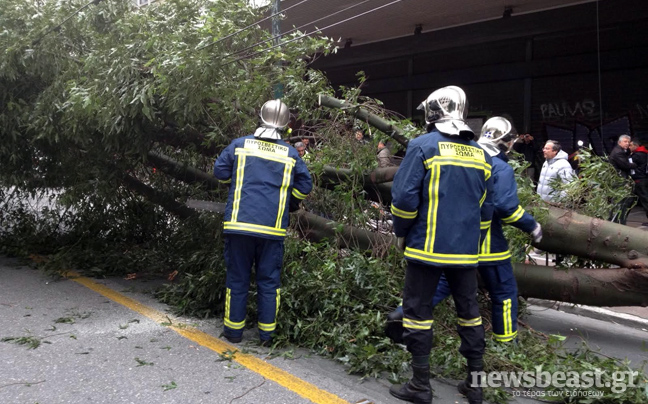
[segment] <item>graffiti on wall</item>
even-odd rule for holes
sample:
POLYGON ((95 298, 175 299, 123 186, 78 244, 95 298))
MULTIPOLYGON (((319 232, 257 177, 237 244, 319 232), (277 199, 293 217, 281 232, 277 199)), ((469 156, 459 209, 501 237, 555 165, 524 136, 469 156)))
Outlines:
POLYGON ((540 105, 543 121, 557 121, 574 118, 594 118, 598 116, 598 111, 596 107, 596 103, 590 99, 583 99, 582 101, 572 102, 565 101, 544 103, 540 105))
POLYGON ((598 125, 589 125, 583 122, 575 122, 573 127, 567 127, 550 124, 545 124, 545 129, 548 139, 558 140, 561 144, 567 153, 572 153, 582 146, 592 148, 596 154, 600 155, 609 154, 617 139, 620 134, 631 134, 631 121, 629 115, 625 114, 598 125))

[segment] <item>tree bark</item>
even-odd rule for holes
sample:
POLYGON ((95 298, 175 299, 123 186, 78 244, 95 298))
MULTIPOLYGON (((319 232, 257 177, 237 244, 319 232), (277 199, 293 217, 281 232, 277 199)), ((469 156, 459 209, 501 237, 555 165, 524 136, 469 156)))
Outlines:
POLYGON ((648 306, 648 269, 629 269, 625 268, 613 269, 598 268, 594 269, 572 268, 568 270, 551 267, 520 264, 514 264, 514 273, 518 284, 519 296, 530 297, 596 306, 648 306))
POLYGON ((400 144, 406 147, 408 143, 408 139, 404 137, 401 130, 384 119, 372 113, 361 107, 353 105, 345 101, 334 98, 326 95, 320 94, 319 99, 319 104, 329 108, 334 108, 347 110, 356 117, 366 122, 370 125, 385 133, 400 144))
POLYGON ((172 197, 145 184, 133 177, 125 174, 122 178, 123 183, 131 190, 143 196, 153 203, 159 205, 167 211, 177 216, 181 219, 188 219, 196 215, 196 211, 177 201, 172 197))
POLYGON ((639 229, 586 216, 570 211, 551 206, 549 210, 549 215, 545 223, 542 223, 544 237, 537 247, 543 250, 558 254, 572 255, 602 261, 625 268, 648 268, 648 233, 639 229))
POLYGON ((147 155, 148 159, 153 165, 154 167, 180 181, 192 184, 200 184, 211 191, 225 186, 213 176, 201 170, 189 166, 172 159, 160 153, 150 152, 147 155))
POLYGON ((371 250, 380 253, 385 251, 391 244, 395 244, 396 240, 392 235, 379 233, 341 224, 303 210, 299 210, 293 215, 296 219, 295 226, 302 236, 313 241, 321 241, 327 239, 332 242, 336 243, 339 248, 350 248, 364 251, 371 250))

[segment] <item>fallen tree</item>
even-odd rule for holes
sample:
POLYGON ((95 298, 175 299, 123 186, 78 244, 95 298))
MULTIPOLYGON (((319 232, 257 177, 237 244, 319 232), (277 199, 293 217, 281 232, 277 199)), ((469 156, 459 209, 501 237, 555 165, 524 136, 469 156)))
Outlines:
POLYGON ((627 268, 648 268, 648 233, 632 227, 582 215, 572 211, 551 206, 545 223, 542 223, 545 236, 537 247, 543 250, 558 254, 567 254, 601 261, 627 268))
MULTIPOLYGON (((607 268, 578 268, 562 269, 553 267, 536 265, 514 264, 514 270, 521 296, 597 306, 648 306, 648 271, 645 267, 637 268, 635 263, 635 267, 615 269, 607 268)), ((383 252, 390 246, 395 244, 395 237, 349 226, 325 219, 304 211, 300 211, 295 215, 296 227, 301 235, 313 241, 320 241, 327 239, 333 242, 340 248, 356 248, 362 250, 371 250, 378 253, 383 252)), ((646 240, 647 236, 642 237, 643 232, 626 226, 616 225, 611 227, 613 231, 619 231, 618 226, 624 228, 628 237, 646 240)), ((564 226, 554 227, 557 223, 551 221, 546 225, 554 233, 546 238, 550 238, 562 228, 562 236, 568 236, 564 226)), ((567 246, 576 246, 571 250, 565 246, 562 251, 571 254, 582 250, 572 242, 567 246)), ((614 256, 614 245, 610 245, 608 256, 614 256)), ((538 247, 554 244, 552 243, 540 243, 538 247)), ((604 239, 609 237, 602 233, 604 239)))

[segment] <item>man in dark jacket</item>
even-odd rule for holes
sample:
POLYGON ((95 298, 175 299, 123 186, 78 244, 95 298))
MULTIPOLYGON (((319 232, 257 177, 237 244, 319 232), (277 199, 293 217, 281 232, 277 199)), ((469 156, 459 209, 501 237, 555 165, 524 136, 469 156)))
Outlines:
MULTIPOLYGON (((609 161, 622 178, 630 178, 632 170, 636 169, 637 165, 633 163, 629 153, 630 140, 631 140, 630 136, 624 134, 619 136, 617 144, 613 149, 609 156, 609 161)), ((635 201, 635 197, 629 197, 622 200, 611 215, 611 221, 625 225, 628 213, 635 201)))
POLYGON ((613 149, 609 156, 609 161, 623 178, 629 178, 631 170, 637 167, 630 159, 629 148, 631 137, 624 134, 619 137, 617 144, 613 149))
MULTIPOLYGON (((631 158, 634 164, 638 167, 632 171, 631 176, 635 183, 634 188, 634 192, 645 212, 648 218, 648 175, 647 171, 648 159, 648 149, 641 144, 641 142, 636 138, 631 141, 629 149, 632 153, 631 158)), ((644 223, 644 225, 648 225, 648 223, 644 223)))

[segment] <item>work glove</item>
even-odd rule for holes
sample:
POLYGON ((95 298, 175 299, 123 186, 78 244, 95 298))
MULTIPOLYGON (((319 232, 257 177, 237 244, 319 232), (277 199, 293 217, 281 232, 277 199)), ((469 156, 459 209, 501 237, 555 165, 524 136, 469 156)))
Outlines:
POLYGON ((405 247, 405 237, 398 237, 396 241, 396 244, 398 248, 402 251, 404 251, 405 247))
POLYGON ((538 243, 542 240, 543 235, 541 226, 538 222, 536 226, 534 229, 531 233, 532 239, 533 237, 533 242, 537 244, 538 243))

